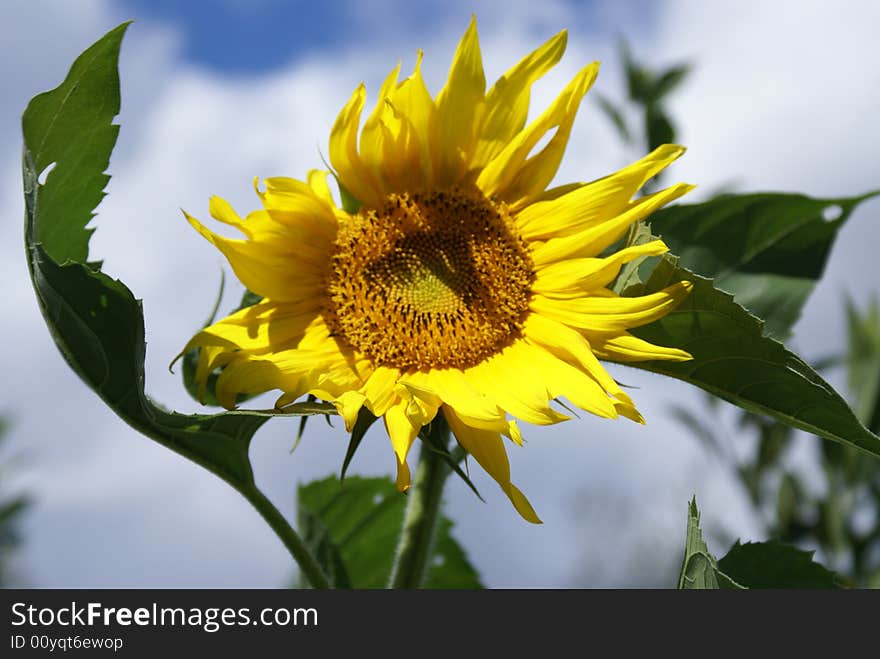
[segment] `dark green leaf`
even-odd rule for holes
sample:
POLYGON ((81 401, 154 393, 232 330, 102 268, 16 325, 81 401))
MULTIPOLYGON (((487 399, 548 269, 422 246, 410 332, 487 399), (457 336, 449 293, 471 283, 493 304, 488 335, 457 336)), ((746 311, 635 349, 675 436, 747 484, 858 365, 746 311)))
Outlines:
MULTIPOLYGON (((340 587, 365 588, 385 588, 389 576, 406 503, 406 497, 398 492, 389 478, 348 477, 343 484, 333 476, 298 487, 298 521, 306 541, 318 557, 334 584, 340 587)), ((426 584, 430 588, 481 588, 480 581, 464 552, 451 535, 452 522, 442 516, 438 525, 432 561, 426 584)))
POLYGON ((644 287, 634 287, 627 293, 653 293, 677 281, 690 280, 694 285, 693 291, 671 314, 646 326, 632 330, 633 334, 652 343, 680 348, 691 353, 695 359, 683 362, 650 361, 633 363, 634 367, 674 377, 698 386, 746 410, 770 416, 789 425, 843 444, 857 447, 876 456, 880 455, 880 439, 861 424, 842 397, 810 367, 782 344, 764 334, 762 322, 736 303, 732 296, 714 287, 712 281, 680 267, 676 258, 667 256, 661 260, 644 287))
POLYGON ((700 514, 694 497, 688 507, 688 517, 685 549, 678 587, 680 589, 742 589, 743 587, 722 571, 703 540, 699 524, 700 514))
POLYGON ((445 438, 443 432, 432 432, 434 423, 445 423, 443 417, 438 415, 433 422, 423 427, 419 432, 419 436, 424 442, 423 446, 437 453, 450 468, 469 488, 481 501, 485 501, 465 470, 461 468, 461 463, 466 461, 467 452, 459 445, 452 449, 438 442, 438 438, 445 438))
POLYGON ((619 48, 621 59, 623 63, 627 84, 627 89, 630 100, 642 105, 647 105, 651 100, 655 84, 653 74, 634 60, 632 54, 626 41, 622 40, 619 44, 619 48))
POLYGON ((670 68, 658 77, 654 86, 651 100, 656 103, 680 85, 687 77, 691 70, 691 66, 686 64, 670 68))
MULTIPOLYGON (((26 208, 25 231, 28 263, 39 305, 57 346, 72 369, 128 424, 161 444, 205 467, 241 491, 265 516, 270 505, 255 486, 247 449, 253 435, 273 412, 232 412, 216 415, 186 415, 167 411, 154 403, 144 394, 144 324, 141 304, 124 284, 86 263, 90 230, 85 227, 108 179, 104 172, 118 131, 110 124, 119 107, 119 90, 116 63, 125 24, 108 33, 76 60, 66 80, 56 89, 34 98, 22 117, 25 139, 23 171, 26 208), (57 164, 43 186, 37 182, 40 172, 53 162, 57 164)), ((335 412, 326 406, 304 405, 288 407, 285 412, 290 415, 335 412)))
POLYGON ((622 140, 626 143, 631 142, 631 135, 621 109, 615 105, 605 97, 597 93, 595 99, 598 104, 600 109, 613 124, 617 130, 622 140))
POLYGON ((243 294, 241 301, 238 307, 234 309, 232 313, 236 312, 240 310, 254 305, 261 301, 263 298, 259 295, 251 291, 246 289, 243 294))
POLYGON ((783 588, 800 589, 826 589, 839 587, 834 573, 820 564, 813 561, 813 552, 802 550, 792 545, 774 541, 741 544, 737 541, 725 557, 718 561, 718 567, 737 582, 751 589, 779 589, 783 588))
POLYGON ((651 229, 668 244, 672 253, 680 256, 682 266, 702 276, 714 278, 716 287, 734 294, 737 302, 765 321, 767 332, 779 339, 786 338, 805 302, 823 272, 827 258, 838 232, 857 206, 877 193, 852 198, 818 199, 796 194, 759 193, 755 194, 722 196, 704 203, 668 207, 651 216, 651 229), (825 214, 839 209, 840 215, 830 221, 825 219, 825 214))
POLYGON ((880 305, 875 297, 862 315, 849 299, 846 304, 849 340, 849 353, 847 357, 848 373, 848 386, 855 402, 854 408, 859 418, 870 428, 876 432, 880 432, 880 305))
POLYGON ((645 121, 646 135, 648 142, 648 150, 651 151, 664 144, 670 144, 675 142, 676 132, 668 115, 657 105, 651 104, 646 108, 645 121))
POLYGON ((344 481, 347 469, 367 431, 377 419, 366 407, 362 407, 359 412, 351 433, 349 443, 340 473, 340 482, 344 481))
POLYGON ((85 228, 94 215, 93 211, 104 195, 103 191, 110 177, 105 173, 118 133, 118 126, 111 123, 120 110, 120 99, 117 63, 121 40, 129 23, 123 23, 81 54, 73 64, 65 81, 55 89, 38 95, 31 100, 24 114, 23 133, 33 180, 31 192, 35 198, 31 203, 40 210, 41 220, 34 228, 35 239, 58 264, 68 261, 87 262, 89 239, 93 230, 85 228), (36 186, 36 181, 53 163, 44 185, 36 186))

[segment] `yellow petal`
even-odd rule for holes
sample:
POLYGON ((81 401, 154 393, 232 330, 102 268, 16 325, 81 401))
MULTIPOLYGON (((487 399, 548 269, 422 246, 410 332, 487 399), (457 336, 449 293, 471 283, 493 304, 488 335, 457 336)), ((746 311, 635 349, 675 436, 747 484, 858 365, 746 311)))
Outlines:
MULTIPOLYGON (((690 191, 694 186, 683 184, 678 184, 631 202, 623 212, 615 217, 596 223, 581 231, 576 233, 550 239, 532 251, 543 264, 560 260, 596 256, 624 235, 631 224, 645 218, 660 208, 690 191)), ((544 217, 548 226, 555 221, 549 215, 544 217)))
POLYGON ((365 406, 376 416, 383 416, 398 396, 395 391, 400 375, 400 370, 379 365, 367 379, 360 392, 366 397, 365 406))
POLYGON ((307 329, 316 317, 319 306, 319 300, 310 300, 300 303, 280 303, 264 300, 254 305, 242 309, 203 329, 190 340, 183 352, 188 352, 191 348, 214 346, 257 354, 294 347, 302 340, 307 329))
POLYGON ((529 357, 536 379, 540 378, 546 388, 548 396, 553 399, 564 397, 581 409, 604 418, 617 418, 618 412, 614 402, 594 378, 568 363, 536 345, 529 345, 530 351, 529 357))
POLYGON ((628 333, 603 334, 590 332, 589 337, 590 343, 596 353, 600 358, 623 363, 651 360, 678 361, 686 361, 693 358, 691 354, 678 348, 659 346, 640 339, 628 333))
POLYGON ((408 398, 397 398, 384 414, 384 421, 397 459, 398 471, 396 484, 399 491, 405 491, 410 485, 410 473, 406 460, 409 451, 415 439, 422 427, 432 421, 437 412, 438 406, 429 401, 416 397, 408 398))
POLYGON ((452 408, 444 405, 443 411, 451 430, 461 446, 468 451, 499 485, 508 496, 519 514, 528 521, 536 524, 541 522, 531 505, 522 493, 511 483, 509 463, 501 435, 497 433, 470 427, 463 422, 452 408))
POLYGON ((477 186, 488 196, 496 195, 509 203, 525 200, 543 191, 553 178, 560 163, 581 100, 595 79, 598 71, 598 63, 594 63, 581 70, 545 112, 515 136, 501 152, 482 170, 477 179, 477 186), (531 152, 545 134, 555 128, 556 132, 540 152, 530 157, 531 152))
POLYGON ((660 255, 668 251, 668 247, 660 239, 640 245, 635 245, 618 251, 604 258, 578 258, 556 261, 546 265, 536 263, 536 280, 532 288, 533 291, 549 297, 579 297, 591 290, 607 286, 618 274, 623 264, 640 257, 660 255))
POLYGON ((586 338, 579 332, 561 323, 533 312, 527 319, 524 328, 524 333, 528 341, 541 345, 551 353, 568 362, 577 365, 600 385, 607 392, 617 397, 624 395, 619 386, 599 362, 586 338))
POLYGON ((524 421, 538 425, 549 425, 570 419, 569 417, 556 411, 549 406, 549 400, 553 397, 548 395, 546 384, 541 377, 536 377, 534 362, 530 360, 529 346, 521 339, 484 362, 464 371, 466 377, 474 388, 485 392, 504 410, 524 421))
POLYGON ((485 111, 477 145, 472 161, 473 167, 482 167, 492 160, 524 126, 527 118, 531 85, 558 62, 565 50, 567 38, 567 32, 563 30, 527 56, 503 75, 492 87, 486 95, 485 111))
POLYGON ((586 184, 573 184, 546 191, 541 199, 520 210, 516 217, 518 229, 525 238, 532 240, 542 240, 578 233, 611 219, 625 211, 629 207, 631 199, 647 180, 654 176, 685 152, 685 148, 677 145, 662 145, 640 160, 611 175, 586 184))
POLYGON ((285 243, 278 244, 262 241, 227 239, 209 230, 196 219, 184 212, 185 217, 194 228, 226 256, 237 277, 248 289, 261 296, 282 302, 293 302, 312 299, 320 292, 323 280, 323 273, 316 268, 314 263, 300 257, 295 247, 285 243))
POLYGON ((420 428, 415 428, 405 413, 406 402, 400 400, 398 403, 390 406, 383 416, 387 432, 391 441, 397 462, 397 470, 396 485, 398 490, 402 492, 407 490, 410 486, 410 471, 406 461, 409 451, 420 428))
POLYGON ((472 419, 477 419, 491 423, 497 422, 498 418, 504 418, 504 414, 495 403, 486 393, 472 386, 461 370, 457 369, 434 369, 430 371, 422 371, 406 374, 401 378, 401 382, 417 391, 430 393, 438 397, 472 419))
POLYGON ((259 187, 259 179, 255 178, 254 187, 274 225, 283 227, 287 230, 292 230, 291 237, 298 243, 305 242, 327 250, 336 236, 338 226, 337 211, 326 182, 326 172, 311 170, 308 174, 308 183, 285 177, 271 177, 264 180, 266 191, 261 191, 259 187))
POLYGON ((691 282, 682 281, 653 294, 637 297, 621 297, 603 289, 595 292, 592 296, 579 299, 559 300, 538 295, 533 296, 530 305, 533 311, 573 327, 600 332, 609 333, 647 324, 669 314, 691 290, 693 286, 691 282))
POLYGON ((366 90, 362 83, 357 87, 349 101, 340 112, 331 131, 329 149, 330 161, 344 187, 362 204, 376 207, 382 199, 381 187, 375 176, 364 163, 358 152, 358 134, 361 113, 365 102, 366 90))
POLYGON ((332 402, 343 419, 347 431, 351 432, 366 398, 364 395, 357 391, 350 390, 345 392, 332 402))
POLYGON ((436 183, 441 187, 451 186, 459 180, 465 172, 476 144, 476 129, 482 115, 485 91, 485 81, 475 17, 473 17, 456 50, 446 83, 436 98, 437 141, 435 145, 437 161, 436 183))

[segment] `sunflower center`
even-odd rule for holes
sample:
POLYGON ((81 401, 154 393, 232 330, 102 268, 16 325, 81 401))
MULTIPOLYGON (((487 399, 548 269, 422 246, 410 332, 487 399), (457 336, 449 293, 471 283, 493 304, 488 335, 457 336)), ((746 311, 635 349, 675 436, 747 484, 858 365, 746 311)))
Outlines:
POLYGON ((396 193, 388 195, 382 208, 361 211, 339 230, 332 259, 325 318, 333 334, 372 359, 377 364, 404 369, 447 368, 468 368, 499 351, 520 336, 535 273, 524 240, 518 235, 505 205, 490 201, 479 193, 455 190, 424 193, 396 193))

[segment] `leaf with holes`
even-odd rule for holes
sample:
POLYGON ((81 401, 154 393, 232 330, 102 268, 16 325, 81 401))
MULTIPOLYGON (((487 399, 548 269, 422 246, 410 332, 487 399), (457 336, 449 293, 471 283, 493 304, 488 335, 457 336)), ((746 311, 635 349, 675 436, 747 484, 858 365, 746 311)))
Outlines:
MULTIPOLYGON (((273 412, 232 412, 216 415, 188 415, 170 412, 152 402, 144 393, 144 321, 141 304, 124 284, 102 272, 98 264, 87 262, 89 237, 94 230, 86 227, 110 177, 104 173, 119 129, 111 123, 120 106, 117 58, 127 23, 111 31, 78 57, 62 85, 33 99, 23 115, 24 149, 23 176, 26 207, 25 228, 27 259, 39 306, 58 348, 72 369, 128 424, 163 445, 210 470, 242 493, 266 516, 271 506, 256 487, 248 453, 251 437, 273 412), (41 185, 37 180, 51 165, 55 165, 41 185)), ((288 415, 335 413, 333 406, 316 404, 288 407, 288 415)))
POLYGON ((705 203, 672 206, 651 215, 651 229, 666 242, 672 253, 680 257, 682 266, 700 275, 714 279, 717 288, 733 293, 737 302, 766 322, 766 332, 779 339, 785 339, 824 270, 827 259, 839 231, 860 204, 878 194, 874 192, 862 196, 846 198, 820 199, 797 194, 764 193, 721 196, 705 203))

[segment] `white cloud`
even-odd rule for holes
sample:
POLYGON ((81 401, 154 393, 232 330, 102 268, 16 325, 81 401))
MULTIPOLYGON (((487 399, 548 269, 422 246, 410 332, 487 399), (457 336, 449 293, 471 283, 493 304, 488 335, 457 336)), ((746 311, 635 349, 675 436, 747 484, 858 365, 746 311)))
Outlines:
MULTIPOLYGON (((412 63, 416 46, 426 50, 425 71, 433 91, 438 89, 468 15, 421 29, 365 29, 363 41, 350 37, 344 51, 306 58, 279 72, 231 79, 182 63, 177 50, 180 35, 165 26, 136 23, 123 44, 123 127, 112 165, 113 176, 92 243, 93 254, 105 258, 105 270, 125 281, 144 302, 148 341, 147 390, 160 401, 184 411, 197 409, 165 366, 210 308, 219 278, 220 256, 182 221, 179 207, 204 217, 209 194, 225 195, 241 212, 254 208, 251 176, 300 175, 315 166, 336 112, 357 82, 366 77, 371 94, 399 56, 412 63)), ((129 430, 75 379, 59 357, 36 311, 20 251, 20 228, 14 220, 3 224, 3 267, 10 309, 6 359, 17 379, 4 384, 4 398, 17 417, 13 446, 29 456, 23 479, 40 500, 27 525, 26 577, 37 585, 282 585, 289 576, 287 554, 253 511, 225 483, 129 430)), ((737 177, 750 187, 783 187, 827 194, 855 193, 871 187, 870 172, 878 171, 877 129, 868 120, 880 89, 870 64, 872 4, 852 5, 852 15, 828 15, 821 5, 780 8, 778 3, 723 6, 687 3, 665 5, 651 36, 636 39, 638 54, 659 64, 692 55, 698 70, 674 106, 690 150, 670 176, 710 186, 737 177)), ((448 508, 458 522, 458 534, 491 585, 563 586, 588 576, 595 585, 632 584, 630 573, 643 528, 673 555, 684 536, 685 503, 696 490, 708 523, 753 537, 761 533, 729 474, 664 414, 669 403, 699 401, 685 385, 621 369, 622 380, 643 387, 634 393, 651 422, 647 428, 588 419, 551 429, 530 430, 526 448, 510 450, 514 479, 530 496, 547 523, 537 528, 521 523, 495 485, 480 472, 474 478, 489 502, 482 506, 462 484, 452 484, 448 508), (629 511, 625 523, 608 514, 619 506, 629 511)), ((252 452, 259 481, 287 515, 293 515, 294 484, 337 471, 346 444, 343 434, 318 420, 296 453, 289 455, 295 425, 276 421, 257 435, 252 452)), ((481 14, 481 35, 490 79, 566 23, 567 4, 525 2, 481 14)), ((17 114, 29 94, 56 83, 75 54, 114 23, 112 5, 96 2, 50 23, 55 46, 28 65, 34 74, 16 82, 17 114)), ((612 95, 620 81, 611 50, 617 30, 648 29, 636 14, 619 13, 610 2, 603 14, 608 33, 571 30, 570 49, 559 69, 537 87, 533 100, 539 108, 587 61, 606 59, 597 88, 612 95)), ((835 313, 834 288, 870 271, 866 251, 878 235, 864 212, 845 233, 816 311, 801 323, 801 336, 840 340, 840 329, 826 330, 823 316, 835 313)), ((593 179, 626 162, 603 118, 586 103, 559 180, 593 179)), ((5 163, 0 206, 8 218, 21 218, 17 137, 0 134, 0 163, 5 163)), ((378 429, 365 441, 352 472, 389 475, 393 466, 389 444, 378 429)), ((47 29, 27 3, 15 4, 18 40, 1 54, 16 57, 47 29)))

